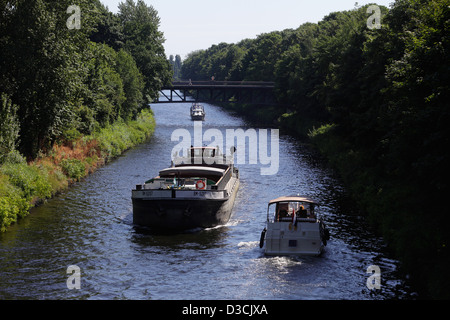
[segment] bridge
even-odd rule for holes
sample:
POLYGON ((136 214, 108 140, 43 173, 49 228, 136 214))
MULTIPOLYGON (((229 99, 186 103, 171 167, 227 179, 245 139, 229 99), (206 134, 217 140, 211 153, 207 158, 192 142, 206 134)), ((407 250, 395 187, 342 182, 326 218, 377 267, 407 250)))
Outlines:
POLYGON ((266 105, 275 103, 274 91, 274 82, 246 81, 177 81, 168 86, 161 87, 160 94, 157 100, 153 102, 154 104, 163 103, 197 102, 214 103, 236 103, 259 104, 266 105))

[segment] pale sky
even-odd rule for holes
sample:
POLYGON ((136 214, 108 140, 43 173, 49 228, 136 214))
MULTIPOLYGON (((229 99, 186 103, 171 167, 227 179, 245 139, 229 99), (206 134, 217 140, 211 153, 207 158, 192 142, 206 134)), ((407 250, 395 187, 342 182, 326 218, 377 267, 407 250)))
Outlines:
MULTIPOLYGON (((182 0, 144 0, 146 4, 156 9, 161 20, 160 30, 164 33, 166 41, 164 45, 167 56, 179 54, 184 59, 188 53, 200 49, 207 49, 212 45, 222 42, 235 43, 247 38, 255 39, 259 34, 274 31, 280 31, 290 28, 294 29, 306 22, 317 22, 331 12, 355 9, 355 3, 362 5, 373 3, 389 7, 394 0, 308 0, 182 0)), ((104 5, 108 7, 111 12, 118 13, 118 3, 126 0, 100 0, 104 5)))

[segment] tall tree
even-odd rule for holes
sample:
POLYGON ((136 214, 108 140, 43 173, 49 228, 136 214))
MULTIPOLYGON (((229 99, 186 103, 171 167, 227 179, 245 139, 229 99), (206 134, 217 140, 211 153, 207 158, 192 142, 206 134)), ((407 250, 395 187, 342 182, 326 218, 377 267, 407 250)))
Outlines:
POLYGON ((262 81, 273 81, 275 74, 275 65, 279 58, 282 52, 281 47, 282 37, 280 32, 273 32, 261 35, 256 39, 244 58, 243 62, 243 66, 246 71, 245 74, 245 80, 262 81))
POLYGON ((450 222, 446 204, 442 200, 449 192, 447 177, 449 173, 448 165, 450 158, 448 146, 450 134, 449 129, 450 115, 448 104, 450 97, 450 62, 449 58, 450 44, 450 0, 398 0, 387 18, 391 31, 390 35, 391 43, 398 43, 405 49, 401 56, 391 60, 386 72, 388 85, 385 91, 388 106, 381 116, 390 129, 385 137, 389 147, 384 162, 391 176, 391 181, 398 181, 397 189, 403 191, 398 197, 402 206, 398 219, 408 223, 408 228, 403 228, 401 236, 394 237, 398 247, 398 251, 407 267, 429 296, 449 298, 448 287, 450 283, 447 277, 442 276, 449 266, 450 256, 450 237, 446 226, 450 222), (415 210, 425 206, 430 214, 425 214, 420 210, 415 210))
POLYGON ((130 54, 123 49, 122 49, 117 53, 116 62, 116 70, 121 77, 123 84, 123 88, 125 97, 120 114, 121 117, 125 119, 135 119, 139 112, 144 106, 144 98, 143 94, 144 90, 144 80, 142 75, 136 65, 136 63, 130 54))
POLYGON ((108 10, 99 0, 95 0, 96 8, 98 11, 98 21, 94 27, 95 28, 90 37, 91 41, 99 43, 103 43, 108 45, 117 51, 124 47, 124 41, 123 26, 118 16, 108 10))
POLYGON ((68 103, 77 77, 77 57, 75 53, 80 42, 90 30, 90 21, 91 4, 88 0, 79 1, 84 13, 83 27, 79 30, 68 30, 66 23, 68 18, 67 9, 70 5, 70 1, 52 1, 36 0, 32 1, 18 0, 11 0, 1 2, 2 19, 0 35, 0 87, 10 96, 12 103, 18 106, 18 116, 21 122, 20 137, 20 150, 29 157, 35 156, 40 149, 48 147, 73 118, 73 111, 68 103))
POLYGON ((0 164, 2 163, 5 156, 16 149, 16 145, 19 135, 19 128, 20 130, 19 122, 17 116, 17 106, 13 105, 10 99, 6 94, 0 93, 0 164))
POLYGON ((125 38, 125 47, 133 56, 139 69, 144 76, 145 84, 145 95, 149 103, 157 96, 159 89, 164 85, 170 83, 172 76, 170 64, 166 57, 163 45, 165 40, 161 31, 159 31, 160 19, 156 10, 150 5, 146 5, 144 1, 140 0, 136 2, 132 0, 128 0, 119 4, 119 17, 123 25, 125 38))

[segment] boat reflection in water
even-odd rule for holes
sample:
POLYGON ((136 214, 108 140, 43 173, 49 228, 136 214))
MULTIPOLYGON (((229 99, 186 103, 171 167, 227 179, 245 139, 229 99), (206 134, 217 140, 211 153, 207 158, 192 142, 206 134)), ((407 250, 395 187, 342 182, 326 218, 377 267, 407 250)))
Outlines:
POLYGON ((320 255, 323 251, 329 239, 329 232, 322 220, 317 217, 315 210, 318 204, 306 197, 298 196, 291 196, 287 197, 281 197, 270 201, 268 206, 267 217, 267 225, 261 234, 260 243, 262 249, 265 241, 265 255, 271 255, 297 256, 304 255, 320 255))
POLYGON ((190 147, 187 156, 174 159, 172 167, 161 170, 158 176, 148 181, 132 190, 133 218, 134 224, 158 230, 185 230, 197 228, 208 228, 226 224, 230 219, 235 199, 239 186, 239 172, 233 163, 233 156, 227 157, 221 154, 219 148, 203 147, 190 147))

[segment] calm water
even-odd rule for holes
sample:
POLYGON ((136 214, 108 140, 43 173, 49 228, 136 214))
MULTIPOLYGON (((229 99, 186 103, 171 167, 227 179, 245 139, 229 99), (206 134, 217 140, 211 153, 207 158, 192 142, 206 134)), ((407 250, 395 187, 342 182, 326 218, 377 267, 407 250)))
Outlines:
MULTIPOLYGON (((260 176, 260 165, 240 164, 241 185, 230 222, 225 226, 173 235, 157 235, 132 225, 131 188, 155 175, 159 170, 170 165, 170 153, 177 142, 171 142, 172 131, 179 128, 193 130, 193 124, 189 117, 189 104, 153 105, 158 125, 154 136, 150 141, 135 148, 41 207, 33 209, 31 214, 0 236, 0 299, 177 299, 252 299, 275 300, 308 299, 408 299, 412 297, 402 275, 398 273, 398 263, 386 254, 382 240, 371 233, 363 219, 350 210, 343 188, 330 171, 308 147, 287 136, 280 136, 280 169, 276 176, 260 176), (322 204, 321 213, 331 232, 331 238, 323 256, 306 258, 265 257, 259 246, 259 236, 265 224, 267 201, 279 196, 298 193, 314 197, 322 204), (367 288, 367 267, 377 264, 381 269, 381 290, 373 292, 367 288), (81 270, 81 290, 68 290, 66 282, 69 276, 66 272, 69 265, 77 265, 81 270)), ((205 104, 206 118, 203 129, 251 128, 243 120, 227 113, 217 107, 205 104)))

